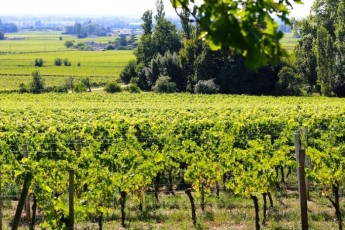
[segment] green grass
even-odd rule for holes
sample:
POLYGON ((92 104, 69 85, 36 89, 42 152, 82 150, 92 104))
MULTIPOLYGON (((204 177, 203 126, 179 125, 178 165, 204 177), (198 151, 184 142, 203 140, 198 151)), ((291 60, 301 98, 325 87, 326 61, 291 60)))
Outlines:
POLYGON ((83 77, 90 77, 92 82, 101 83, 105 83, 111 80, 117 79, 120 73, 129 60, 136 59, 132 51, 83 51, 69 50, 63 45, 66 40, 74 40, 78 42, 82 41, 91 40, 98 42, 107 42, 116 38, 104 37, 92 39, 78 39, 69 35, 63 35, 59 32, 28 32, 20 34, 9 34, 8 37, 22 37, 26 39, 22 40, 10 40, 0 41, 0 53, 4 52, 0 57, 0 91, 11 90, 18 90, 20 83, 28 84, 31 79, 31 73, 35 70, 39 70, 46 82, 46 86, 55 86, 63 84, 67 78, 74 77, 77 83, 83 77), (56 58, 67 59, 72 63, 72 66, 55 66, 54 61, 56 58), (37 58, 42 58, 44 61, 44 67, 34 67, 34 60, 37 58), (63 40, 59 41, 59 36, 63 36, 63 40), (12 53, 8 53, 10 49, 12 53))
MULTIPOLYGON (((166 229, 179 229, 183 230, 196 229, 212 229, 216 230, 239 229, 255 229, 254 220, 254 209, 252 200, 237 197, 229 193, 221 193, 219 200, 213 194, 207 201, 204 213, 202 211, 196 196, 197 222, 197 227, 193 226, 191 218, 190 204, 188 199, 184 192, 179 192, 175 196, 171 195, 161 194, 159 204, 156 203, 152 194, 144 196, 143 211, 139 211, 137 202, 130 198, 127 200, 126 217, 127 229, 133 230, 138 229, 153 229, 157 230, 166 229), (225 207, 217 206, 221 202, 225 202, 225 207)), ((261 224, 262 229, 267 230, 296 230, 300 228, 299 200, 294 198, 281 198, 274 196, 274 207, 267 210, 267 221, 266 225, 261 224)), ((308 211, 310 229, 337 229, 337 223, 334 217, 333 209, 322 204, 322 198, 316 198, 308 203, 309 213, 308 211)), ((109 213, 104 214, 104 218, 103 229, 123 229, 120 224, 121 220, 120 208, 117 206, 109 213)), ((98 224, 92 221, 84 222, 76 221, 76 229, 98 229, 98 224)), ((5 227, 7 227, 15 209, 16 202, 12 202, 12 208, 8 205, 5 206, 5 227)), ((263 216, 262 207, 262 200, 259 196, 260 220, 262 221, 263 216)), ((97 220, 95 216, 90 219, 97 220)), ((20 229, 26 229, 23 225, 20 229)))

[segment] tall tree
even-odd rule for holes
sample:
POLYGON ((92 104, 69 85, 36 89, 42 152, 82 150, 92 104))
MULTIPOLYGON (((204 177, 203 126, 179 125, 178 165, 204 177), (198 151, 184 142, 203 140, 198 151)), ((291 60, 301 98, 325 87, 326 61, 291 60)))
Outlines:
POLYGON ((333 47, 333 40, 331 36, 325 27, 321 26, 317 32, 317 38, 316 42, 317 48, 317 65, 318 79, 321 86, 321 91, 323 95, 327 96, 331 96, 333 91, 334 77, 335 72, 334 69, 334 63, 333 54, 334 56, 333 47))
POLYGON ((139 64, 140 63, 143 65, 141 66, 146 66, 150 63, 151 59, 155 56, 156 52, 155 46, 152 37, 149 35, 142 35, 140 38, 140 39, 137 50, 135 51, 135 55, 137 59, 137 63, 139 64))
POLYGON ((144 31, 144 35, 150 35, 152 34, 153 26, 152 18, 153 12, 151 10, 147 10, 147 12, 146 10, 141 18, 143 22, 141 25, 141 26, 144 31))
POLYGON ((307 85, 309 87, 309 91, 310 93, 316 91, 317 79, 317 69, 316 71, 317 63, 316 56, 314 52, 315 43, 315 39, 311 34, 307 34, 309 35, 304 36, 299 40, 298 44, 295 49, 295 56, 296 56, 295 60, 297 72, 299 72, 307 85))
POLYGON ((161 55, 158 54, 156 57, 157 58, 152 59, 150 64, 149 66, 144 68, 143 70, 147 80, 148 84, 148 86, 149 86, 151 90, 153 86, 154 86, 160 75, 161 74, 159 66, 160 66, 160 63, 159 63, 161 55))
POLYGON ((91 20, 90 20, 87 25, 86 28, 86 33, 89 35, 94 35, 96 31, 96 25, 91 22, 91 20))
POLYGON ((337 96, 345 96, 345 59, 344 55, 345 49, 345 0, 316 0, 312 8, 312 14, 306 18, 306 19, 296 23, 297 27, 296 31, 302 36, 295 50, 296 60, 296 69, 304 78, 309 86, 316 86, 321 88, 321 93, 326 96, 336 95, 337 96))
POLYGON ((74 26, 74 30, 78 38, 85 38, 87 35, 82 26, 80 23, 76 22, 74 26))
POLYGON ((183 75, 185 79, 186 85, 186 90, 190 92, 193 92, 195 84, 198 82, 197 77, 195 73, 196 63, 196 61, 198 57, 202 51, 203 46, 203 42, 202 41, 197 39, 197 38, 187 40, 186 38, 183 42, 183 46, 179 52, 179 59, 181 64, 182 72, 183 75))
POLYGON ((166 52, 163 57, 162 55, 160 62, 159 60, 160 65, 160 69, 161 75, 168 76, 170 79, 172 83, 173 81, 176 85, 176 87, 179 92, 184 91, 186 90, 184 77, 182 74, 182 69, 178 59, 178 57, 176 53, 166 52))
POLYGON ((173 52, 177 52, 181 48, 181 44, 179 36, 176 27, 173 23, 169 21, 164 18, 162 18, 157 22, 154 33, 152 38, 155 46, 156 53, 161 53, 159 54, 164 55, 164 53, 168 51, 173 52))
POLYGON ((44 80, 40 74, 39 71, 34 71, 32 74, 32 81, 30 83, 30 92, 35 94, 39 94, 43 92, 44 88, 44 80))
POLYGON ((157 16, 156 14, 155 19, 157 22, 161 19, 164 19, 165 17, 164 5, 162 0, 157 0, 156 2, 157 16))
POLYGON ((183 8, 181 15, 180 14, 181 24, 185 38, 187 39, 191 39, 192 34, 193 26, 190 21, 190 12, 184 9, 183 8))
POLYGON ((335 80, 334 91, 337 96, 341 96, 344 97, 345 95, 345 3, 344 1, 340 1, 338 5, 337 14, 337 19, 335 23, 335 42, 336 52, 335 65, 336 71, 335 80))
POLYGON ((5 39, 5 35, 1 30, 0 32, 0 40, 4 40, 5 39))

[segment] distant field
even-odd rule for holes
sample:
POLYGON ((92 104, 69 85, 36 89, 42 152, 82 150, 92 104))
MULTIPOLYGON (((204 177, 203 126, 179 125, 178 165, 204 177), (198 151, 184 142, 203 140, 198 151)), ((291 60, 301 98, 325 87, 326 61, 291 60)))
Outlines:
POLYGON ((6 38, 16 39, 20 40, 6 40, 0 41, 0 53, 4 53, 33 52, 52 52, 69 50, 64 45, 65 41, 72 40, 77 42, 90 41, 106 43, 110 41, 114 41, 116 37, 102 37, 92 38, 78 39, 77 37, 69 35, 63 35, 58 31, 33 31, 35 32, 28 31, 30 32, 16 33, 6 34, 6 38), (62 40, 58 40, 61 35, 62 40))
POLYGON ((295 47, 296 46, 299 39, 294 37, 293 34, 294 33, 284 33, 284 37, 282 38, 281 42, 283 46, 288 52, 292 52, 295 47))
POLYGON ((35 70, 39 70, 41 74, 44 78, 47 86, 62 85, 67 77, 74 77, 77 83, 83 77, 90 77, 92 82, 98 83, 107 81, 117 79, 120 73, 129 60, 134 59, 133 51, 79 51, 68 49, 63 45, 66 40, 74 40, 78 42, 85 41, 106 42, 116 38, 110 37, 106 37, 91 39, 80 39, 67 35, 62 35, 58 32, 26 32, 28 33, 8 34, 7 37, 25 38, 22 40, 10 40, 0 41, 0 91, 17 89, 21 83, 28 84, 31 79, 31 73, 35 70), (67 59, 71 62, 72 66, 55 66, 54 61, 56 58, 67 59), (44 67, 34 67, 34 60, 37 58, 42 58, 44 61, 44 67), (63 40, 59 42, 59 36, 63 36, 63 40))

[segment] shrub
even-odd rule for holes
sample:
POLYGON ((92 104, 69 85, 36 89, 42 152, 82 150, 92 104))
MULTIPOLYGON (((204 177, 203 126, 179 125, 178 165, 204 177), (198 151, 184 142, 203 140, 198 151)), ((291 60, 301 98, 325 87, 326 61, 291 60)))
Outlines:
POLYGON ((170 78, 166 76, 162 76, 158 78, 154 87, 153 88, 154 91, 158 93, 171 93, 176 92, 177 88, 176 87, 176 83, 170 81, 170 78))
POLYGON ((64 43, 67 48, 72 48, 70 47, 74 46, 74 41, 67 41, 64 43))
POLYGON ((71 66, 71 62, 66 58, 65 60, 64 58, 64 65, 67 66, 71 66))
POLYGON ((79 83, 75 85, 74 90, 74 91, 78 93, 82 92, 86 92, 87 90, 87 88, 81 83, 79 83))
POLYGON ((53 92, 60 93, 68 93, 68 88, 65 86, 56 86, 54 87, 53 88, 53 92))
POLYGON ((62 59, 58 58, 57 57, 54 61, 55 66, 61 66, 62 64, 62 59))
POLYGON ((103 86, 106 84, 102 83, 93 81, 92 83, 91 81, 91 87, 95 87, 93 88, 103 86))
POLYGON ((67 86, 54 86, 50 87, 46 87, 44 91, 47 92, 63 93, 68 93, 68 89, 67 86))
POLYGON ((44 63, 44 60, 41 58, 36 58, 35 61, 34 65, 37 67, 42 67, 44 63))
POLYGON ((134 83, 132 83, 128 85, 128 91, 131 93, 140 93, 141 91, 140 87, 136 84, 134 83))
POLYGON ((22 93, 20 94, 24 93, 28 93, 29 91, 27 86, 23 83, 22 82, 19 86, 19 93, 22 93))
POLYGON ((88 92, 91 92, 91 87, 92 85, 89 77, 85 78, 82 78, 82 83, 88 90, 88 92))
POLYGON ((195 93, 204 94, 214 94, 219 92, 219 86, 214 83, 214 79, 209 79, 211 80, 199 80, 196 85, 195 84, 194 91, 195 93))
POLYGON ((136 69, 137 67, 136 62, 135 60, 131 60, 123 70, 120 74, 120 80, 126 84, 128 84, 131 80, 132 78, 137 76, 138 75, 136 69))
POLYGON ((121 86, 117 83, 113 81, 108 83, 107 83, 104 89, 107 93, 113 93, 120 92, 122 91, 121 86))
POLYGON ((70 89, 73 93, 74 89, 74 85, 75 86, 74 82, 74 78, 72 77, 68 77, 70 78, 65 79, 65 85, 67 89, 70 89))
POLYGON ((4 40, 5 39, 5 35, 4 32, 0 31, 0 40, 4 40))
POLYGON ((115 50, 115 47, 112 45, 108 45, 106 48, 106 50, 115 50))

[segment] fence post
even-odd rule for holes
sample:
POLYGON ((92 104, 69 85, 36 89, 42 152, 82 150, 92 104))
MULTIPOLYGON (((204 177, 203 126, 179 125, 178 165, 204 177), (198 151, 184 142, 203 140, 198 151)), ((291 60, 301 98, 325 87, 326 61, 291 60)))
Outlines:
POLYGON ((75 170, 71 169, 69 171, 69 224, 68 229, 74 229, 74 171, 75 170))
POLYGON ((2 194, 2 184, 1 186, 2 180, 2 173, 1 164, 0 167, 0 230, 4 229, 3 228, 2 224, 3 218, 3 209, 2 211, 3 207, 2 194))
POLYGON ((19 201, 17 207, 16 211, 12 225, 12 230, 17 230, 19 225, 20 220, 22 211, 24 206, 30 185, 32 178, 32 173, 30 172, 26 172, 26 174, 24 180, 23 186, 19 201))
POLYGON ((298 180, 299 192, 300 202, 301 220, 302 226, 302 230, 307 230, 308 228, 307 197, 306 183, 305 172, 305 150, 301 148, 301 130, 299 129, 295 134, 294 138, 295 148, 296 158, 298 165, 297 172, 298 180))
MULTIPOLYGON (((25 201, 25 210, 27 223, 30 224, 31 220, 30 203, 30 195, 28 192, 28 194, 25 201)), ((27 146, 25 143, 23 146, 23 156, 24 158, 28 158, 28 151, 27 146)))
MULTIPOLYGON (((310 182, 308 178, 306 176, 306 187, 307 199, 310 200, 310 182)), ((305 155, 305 165, 307 168, 311 168, 312 166, 311 160, 309 156, 306 153, 305 155)), ((305 145, 306 145, 304 149, 306 149, 308 145, 308 127, 305 126, 304 129, 305 141, 305 145)))

